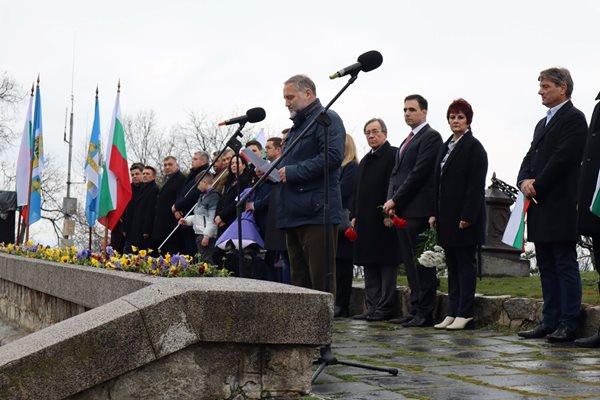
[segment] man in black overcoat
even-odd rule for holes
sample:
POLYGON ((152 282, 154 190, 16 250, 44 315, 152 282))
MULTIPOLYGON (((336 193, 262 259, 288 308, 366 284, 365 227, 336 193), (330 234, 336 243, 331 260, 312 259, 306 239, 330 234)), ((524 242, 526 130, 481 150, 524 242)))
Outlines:
POLYGON ((127 235, 127 239, 130 245, 142 249, 147 249, 152 247, 150 240, 155 215, 156 201, 158 195, 159 189, 155 182, 156 170, 150 166, 145 166, 142 175, 142 186, 136 199, 136 202, 131 209, 131 214, 128 226, 127 235))
MULTIPOLYGON (((208 169, 209 163, 209 153, 202 151, 198 151, 193 154, 192 158, 191 167, 179 192, 175 203, 172 207, 172 212, 177 220, 183 218, 196 204, 200 195, 200 192, 197 186, 202 173, 208 169)), ((180 225, 179 237, 181 238, 182 247, 180 251, 186 254, 191 255, 196 254, 197 250, 196 241, 196 236, 192 227, 185 225, 180 225)))
MULTIPOLYGON (((600 217, 590 212, 590 207, 597 183, 600 166, 600 102, 596 104, 591 120, 585 148, 581 166, 581 173, 579 183, 578 216, 578 233, 592 238, 594 268, 600 274, 600 217)), ((579 339, 575 341, 576 345, 583 347, 600 347, 600 329, 596 335, 586 338, 579 339)), ((596 100, 600 100, 600 92, 596 98, 596 100)))
POLYGON ((128 253, 132 252, 131 245, 138 246, 136 242, 136 236, 134 222, 136 207, 138 207, 139 198, 143 185, 143 173, 144 165, 136 162, 131 165, 130 172, 132 192, 132 196, 122 216, 122 234, 124 237, 124 245, 123 252, 128 253))
POLYGON ((409 315, 389 321, 395 323, 399 323, 406 327, 424 327, 433 325, 433 312, 436 300, 437 280, 436 269, 424 267, 415 261, 415 248, 420 240, 419 235, 428 229, 428 219, 433 213, 433 173, 436 157, 442 142, 441 135, 426 122, 428 106, 427 100, 422 95, 410 95, 405 98, 404 111, 405 122, 413 129, 401 145, 391 174, 384 211, 388 213, 392 211, 399 217, 406 219, 408 223, 407 228, 397 229, 399 243, 411 293, 411 309, 409 315))
POLYGON ((519 336, 526 338, 546 338, 550 341, 574 341, 580 311, 582 288, 576 249, 578 237, 576 228, 577 216, 577 185, 587 129, 585 115, 576 108, 570 100, 574 84, 569 71, 563 68, 551 68, 541 72, 538 78, 542 103, 548 108, 547 117, 540 120, 536 126, 530 148, 522 162, 517 180, 519 189, 531 200, 527 216, 528 240, 535 244, 536 258, 540 274, 544 302, 541 322, 531 330, 519 332, 519 336))
MULTIPOLYGON (((158 251, 158 248, 171 232, 178 222, 173 213, 172 208, 175 203, 178 194, 185 181, 185 176, 181 173, 176 158, 172 156, 167 156, 163 161, 163 167, 165 179, 156 199, 155 215, 152 233, 153 249, 158 251)), ((170 253, 175 254, 181 251, 181 245, 179 236, 177 230, 164 245, 160 250, 162 254, 170 253)))
POLYGON ((381 207, 387 199, 387 192, 389 180, 397 152, 397 148, 391 146, 387 139, 387 128, 383 120, 374 117, 364 125, 364 132, 371 151, 364 156, 359 165, 358 176, 354 205, 352 215, 352 222, 358 235, 354 245, 354 264, 363 266, 365 277, 365 298, 367 309, 366 313, 354 316, 353 318, 374 321, 389 320, 396 312, 396 298, 397 272, 401 259, 396 233, 393 228, 384 225, 384 216, 381 207))

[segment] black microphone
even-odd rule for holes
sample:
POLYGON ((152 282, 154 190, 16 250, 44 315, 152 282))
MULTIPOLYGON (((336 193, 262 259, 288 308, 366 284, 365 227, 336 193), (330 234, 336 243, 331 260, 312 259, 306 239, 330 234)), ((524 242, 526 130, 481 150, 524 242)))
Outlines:
POLYGON ((375 69, 379 67, 383 62, 383 58, 380 52, 373 50, 362 54, 358 58, 356 63, 344 68, 333 74, 328 78, 333 79, 342 77, 349 74, 353 74, 357 73, 361 71, 367 72, 375 69))
POLYGON ((234 124, 239 123, 244 123, 248 122, 253 123, 259 122, 265 119, 266 113, 263 108, 258 107, 247 110, 245 115, 229 119, 219 123, 218 126, 222 126, 234 124))

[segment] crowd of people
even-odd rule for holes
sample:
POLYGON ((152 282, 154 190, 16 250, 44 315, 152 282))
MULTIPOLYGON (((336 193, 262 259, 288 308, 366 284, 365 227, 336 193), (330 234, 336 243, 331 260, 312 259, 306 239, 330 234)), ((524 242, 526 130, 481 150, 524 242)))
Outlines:
MULTIPOLYGON (((250 277, 277 281, 333 293, 336 301, 334 317, 350 317, 349 305, 354 265, 364 266, 366 312, 352 317, 369 321, 387 321, 407 327, 432 327, 451 331, 473 328, 477 268, 486 228, 484 192, 488 163, 486 150, 471 128, 474 116, 473 106, 463 98, 452 101, 446 112, 449 135, 442 135, 427 123, 428 101, 420 94, 404 97, 404 119, 410 130, 398 148, 389 144, 386 123, 380 118, 369 119, 362 128, 370 150, 359 162, 353 137, 346 132, 340 115, 320 104, 314 82, 306 75, 296 75, 284 82, 283 94, 293 125, 279 136, 268 139, 265 148, 254 139, 245 146, 269 162, 277 162, 278 179, 266 180, 243 209, 252 214, 265 246, 247 254, 250 277), (449 303, 444 320, 433 321, 438 280, 435 269, 417 262, 425 230, 435 230, 438 244, 444 249, 447 268, 449 303), (397 318, 396 285, 399 265, 404 267, 411 293, 409 314, 397 318), (397 217, 403 220, 401 226, 395 223, 397 217)), ((578 235, 592 236, 595 259, 599 260, 600 218, 589 211, 600 165, 599 106, 594 111, 589 132, 585 117, 570 101, 573 83, 568 69, 550 68, 539 73, 539 94, 549 113, 536 125, 530 149, 523 159, 517 181, 518 188, 532 201, 528 211, 528 240, 534 243, 544 298, 543 320, 531 330, 518 332, 522 338, 546 338, 551 341, 574 341, 581 301, 581 282, 576 250, 578 235)), ((174 156, 163 159, 164 182, 160 188, 155 184, 156 169, 135 163, 131 167, 133 197, 122 219, 122 232, 112 237, 123 241, 122 248, 161 248, 161 252, 196 254, 198 259, 225 266, 239 275, 243 271, 232 253, 215 247, 216 240, 235 222, 238 193, 254 184, 263 173, 244 158, 230 150, 213 155, 214 166, 209 170, 209 155, 204 152, 194 153, 189 174, 183 175, 174 156)), ((600 334, 576 342, 582 346, 600 347, 600 334)))

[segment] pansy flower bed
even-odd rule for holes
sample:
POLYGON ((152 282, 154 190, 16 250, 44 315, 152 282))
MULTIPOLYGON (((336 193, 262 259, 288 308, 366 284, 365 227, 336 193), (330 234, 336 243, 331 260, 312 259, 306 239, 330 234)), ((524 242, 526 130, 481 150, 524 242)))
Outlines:
POLYGON ((139 250, 133 246, 133 254, 120 254, 109 246, 104 253, 95 253, 86 249, 78 250, 74 247, 56 248, 28 242, 20 245, 0 243, 0 253, 10 254, 29 258, 40 259, 61 263, 86 266, 131 272, 135 272, 164 277, 226 277, 230 275, 229 271, 204 262, 196 263, 191 256, 178 254, 174 255, 167 254, 153 256, 152 250, 139 250))

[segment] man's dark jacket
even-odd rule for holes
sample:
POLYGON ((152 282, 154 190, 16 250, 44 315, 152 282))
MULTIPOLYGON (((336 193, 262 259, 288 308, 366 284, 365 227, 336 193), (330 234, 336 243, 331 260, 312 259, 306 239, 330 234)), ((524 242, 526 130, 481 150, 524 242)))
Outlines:
POLYGON ((396 205, 396 215, 405 218, 427 218, 432 215, 434 188, 433 182, 434 178, 433 170, 437 155, 442 142, 441 135, 429 125, 425 125, 408 144, 403 151, 402 157, 395 165, 391 173, 387 199, 393 199, 396 205))
MULTIPOLYGON (((319 124, 315 124, 298 143, 283 159, 279 167, 285 167, 287 181, 281 185, 279 204, 279 228, 287 229, 305 225, 323 224, 324 182, 324 168, 325 144, 324 127, 319 124)), ((329 135, 328 159, 330 215, 328 223, 339 224, 342 206, 339 180, 342 160, 344 156, 345 130, 341 119, 334 111, 330 110, 326 114, 331 122, 328 129, 329 135)), ((317 98, 315 101, 297 113, 293 120, 294 124, 287 136, 283 151, 288 147, 320 112, 324 109, 317 98)))
POLYGON ((526 179, 535 179, 534 186, 536 193, 535 199, 537 203, 531 201, 527 214, 528 241, 541 243, 564 242, 574 242, 578 239, 576 230, 577 212, 577 189, 581 160, 587 133, 587 124, 584 114, 573 106, 572 102, 568 101, 556 113, 546 126, 546 118, 541 119, 536 126, 530 148, 522 162, 517 181, 519 183, 526 179))

